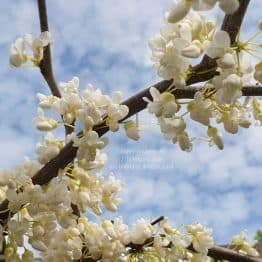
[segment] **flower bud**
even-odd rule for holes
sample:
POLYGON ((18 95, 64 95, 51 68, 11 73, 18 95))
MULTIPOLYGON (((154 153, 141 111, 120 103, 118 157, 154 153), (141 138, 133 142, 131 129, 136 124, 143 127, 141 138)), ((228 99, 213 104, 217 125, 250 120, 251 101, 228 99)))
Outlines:
POLYGON ((262 62, 261 62, 257 64, 256 63, 254 75, 255 80, 256 80, 261 83, 262 83, 262 62))
POLYGON ((125 123, 124 127, 126 132, 126 134, 130 139, 137 140, 140 138, 138 130, 138 128, 135 122, 131 121, 127 121, 129 122, 125 123))
POLYGON ((192 1, 190 0, 181 0, 173 6, 168 14, 167 19, 169 23, 175 23, 183 19, 188 13, 191 7, 192 3, 192 1))
POLYGON ((208 135, 220 150, 222 150, 224 147, 223 141, 221 136, 217 129, 218 128, 216 128, 209 126, 207 132, 208 135))
POLYGON ((200 42, 198 41, 199 43, 194 43, 190 45, 183 49, 181 53, 182 53, 183 56, 190 58, 198 58, 200 56, 201 52, 201 46, 200 42))
POLYGON ((237 11, 237 10, 239 7, 239 1, 237 0, 219 0, 219 7, 227 14, 232 14, 237 11))

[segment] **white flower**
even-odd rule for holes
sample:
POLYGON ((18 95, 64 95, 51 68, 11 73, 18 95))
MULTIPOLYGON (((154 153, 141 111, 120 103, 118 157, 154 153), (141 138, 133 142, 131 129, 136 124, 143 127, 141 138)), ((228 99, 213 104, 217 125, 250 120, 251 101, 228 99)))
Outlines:
POLYGON ((114 218, 113 224, 111 221, 105 220, 102 222, 102 226, 103 228, 110 237, 115 240, 120 240, 120 242, 124 245, 126 245, 130 243, 130 236, 128 228, 128 226, 124 224, 122 218, 116 218, 115 220, 114 218))
POLYGON ((49 131, 43 139, 42 144, 38 144, 36 150, 36 152, 38 156, 38 160, 41 164, 45 164, 48 162, 58 154, 61 149, 63 145, 62 142, 57 139, 55 139, 54 135, 51 133, 49 131))
POLYGON ((220 68, 225 69, 227 69, 234 68, 236 64, 236 62, 234 57, 235 56, 229 53, 225 53, 225 55, 221 58, 217 59, 217 64, 220 68))
POLYGON ((159 117, 158 120, 158 121, 160 125, 161 131, 163 134, 164 138, 168 140, 176 138, 177 134, 178 135, 185 130, 186 126, 184 119, 180 118, 178 118, 172 119, 159 117))
POLYGON ((36 126, 38 130, 43 131, 50 131, 56 128, 57 128, 58 124, 59 123, 55 120, 51 118, 47 117, 45 117, 44 112, 41 108, 38 108, 38 117, 33 119, 33 122, 36 126))
POLYGON ((219 88, 215 94, 216 100, 219 104, 231 104, 235 102, 236 100, 242 96, 242 90, 241 92, 242 84, 242 78, 235 74, 231 74, 225 78, 222 82, 222 87, 219 88))
POLYGON ((179 145, 182 151, 191 152, 192 150, 192 145, 191 140, 188 135, 187 132, 184 131, 180 133, 175 137, 173 138, 172 142, 174 143, 178 142, 179 145))
POLYGON ((150 101, 147 97, 142 98, 148 103, 147 107, 150 113, 154 113, 157 117, 161 116, 166 117, 172 117, 179 109, 179 105, 176 103, 175 96, 169 92, 165 92, 161 94, 160 93, 155 87, 151 87, 150 89, 150 93, 154 101, 150 101))
POLYGON ((194 101, 193 99, 188 105, 188 111, 190 112, 190 116, 192 119, 201 123, 204 125, 209 125, 209 120, 212 116, 212 109, 213 109, 212 105, 212 101, 209 99, 205 99, 202 93, 201 92, 197 92, 194 97, 194 101))
POLYGON ((217 128, 209 126, 207 132, 208 136, 212 139, 210 140, 215 143, 218 148, 222 150, 224 147, 224 146, 223 142, 222 137, 217 128))
POLYGON ((194 249, 198 252, 206 255, 208 253, 208 249, 212 247, 214 243, 211 234, 212 234, 212 230, 204 227, 200 224, 199 223, 195 224, 186 226, 188 233, 192 235, 192 242, 194 249))
POLYGON ((134 140, 138 140, 140 137, 138 128, 137 124, 133 121, 127 121, 129 122, 125 123, 124 127, 126 132, 126 135, 130 138, 134 140))
POLYGON ((8 221, 7 226, 8 224, 8 229, 13 236, 15 240, 17 245, 19 246, 23 246, 24 244, 24 234, 28 231, 29 227, 29 222, 25 221, 17 221, 13 219, 12 219, 8 221))
POLYGON ((126 105, 122 105, 120 104, 121 98, 122 95, 120 91, 118 92, 114 92, 112 99, 109 98, 105 96, 101 99, 103 108, 107 114, 106 120, 106 124, 109 128, 110 130, 114 132, 118 131, 119 127, 119 122, 125 118, 128 114, 129 110, 127 106, 126 105))
POLYGON ((90 84, 88 84, 87 88, 84 90, 83 95, 83 99, 84 103, 88 104, 92 104, 92 102, 95 106, 96 107, 101 108, 105 108, 109 103, 110 105, 110 98, 107 96, 103 95, 100 89, 96 89, 95 91, 94 87, 90 84))
POLYGON ((168 140, 172 140, 173 144, 178 143, 181 149, 184 151, 190 152, 192 149, 192 145, 191 140, 188 135, 185 131, 186 125, 183 118, 173 118, 175 119, 159 117, 158 120, 159 125, 164 138, 168 140))
POLYGON ((256 63, 254 75, 255 80, 256 80, 261 83, 262 83, 262 62, 261 62, 257 64, 256 63))
POLYGON ((103 168, 107 159, 107 155, 105 153, 101 153, 102 151, 98 149, 96 149, 96 154, 95 159, 91 161, 87 159, 81 159, 81 161, 79 161, 79 166, 87 170, 95 169, 99 169, 103 168))
POLYGON ((227 32, 225 31, 218 31, 215 35, 213 41, 206 43, 206 51, 205 51, 208 56, 212 58, 219 58, 223 57, 227 50, 229 49, 230 45, 230 38, 227 32))
POLYGON ((254 248, 246 241, 247 237, 247 233, 245 230, 238 235, 234 236, 232 240, 231 245, 235 250, 236 247, 238 251, 245 254, 246 255, 255 256, 259 256, 259 254, 255 248, 254 248))
POLYGON ((138 220, 137 221, 133 227, 131 232, 130 233, 131 242, 135 244, 142 244, 149 238, 153 235, 153 226, 149 223, 148 223, 142 218, 138 220))
POLYGON ((39 107, 43 108, 41 109, 46 109, 50 108, 53 104, 58 98, 52 95, 47 96, 43 94, 39 93, 38 92, 37 96, 39 100, 39 107))
POLYGON ((173 5, 171 9, 168 13, 167 18, 167 19, 169 23, 175 23, 179 21, 185 17, 189 11, 191 7, 192 3, 192 1, 190 0, 178 0, 180 1, 173 5))
POLYGON ((12 66, 17 67, 21 66, 21 65, 27 61, 27 56, 25 50, 25 44, 23 39, 21 38, 19 38, 15 41, 16 42, 11 45, 9 53, 10 53, 9 61, 12 66))
POLYGON ((248 128, 249 127, 251 123, 249 117, 249 112, 247 109, 243 108, 241 108, 233 107, 232 110, 225 112, 223 112, 221 116, 217 120, 217 122, 223 122, 224 126, 224 129, 228 132, 234 134, 238 132, 238 126, 240 126, 244 128, 248 128))
MULTIPOLYGON (((160 76, 165 79, 169 79, 173 78, 175 83, 176 87, 181 88, 185 86, 185 73, 188 68, 189 64, 189 60, 182 55, 182 50, 190 44, 187 40, 180 38, 176 38, 164 46, 160 41, 156 41, 157 44, 151 44, 150 46, 152 50, 152 60, 157 71, 160 76), (160 44, 160 46, 157 45, 160 44)), ((156 37, 159 39, 159 36, 156 37)))
POLYGON ((73 140, 74 142, 74 146, 78 147, 77 156, 78 160, 80 160, 84 159, 87 161, 94 161, 96 156, 96 149, 102 149, 106 144, 106 139, 101 138, 100 139, 96 131, 93 131, 93 130, 86 133, 81 137, 74 136, 73 140))
POLYGON ((202 45, 199 40, 194 40, 191 44, 183 49, 181 53, 182 53, 182 55, 188 58, 198 58, 200 56, 202 49, 202 45))
POLYGON ((106 120, 106 123, 111 131, 115 132, 118 131, 119 127, 119 121, 124 119, 127 115, 129 111, 128 107, 125 105, 114 104, 110 104, 106 109, 108 116, 106 120))
POLYGON ((252 107, 253 111, 254 119, 259 121, 261 125, 262 121, 262 102, 256 98, 253 98, 252 103, 252 107))
POLYGON ((116 193, 118 193, 122 188, 122 183, 119 179, 118 181, 113 174, 112 172, 109 177, 108 181, 105 181, 102 186, 102 201, 104 205, 108 210, 113 211, 113 212, 117 210, 117 205, 119 204, 120 200, 120 199, 116 197, 116 193))
POLYGON ((26 195, 24 192, 18 193, 17 194, 16 189, 11 189, 9 188, 6 192, 6 196, 9 202, 8 204, 8 208, 11 212, 16 213, 22 206, 23 205, 27 202, 26 195))
POLYGON ((86 133, 92 130, 93 127, 95 123, 99 123, 102 119, 101 120, 101 116, 98 111, 94 108, 89 107, 85 109, 80 109, 76 111, 76 120, 80 122, 82 124, 84 132, 86 133), (91 114, 94 113, 95 111, 95 114, 91 114), (92 110, 93 109, 95 110, 92 110))
POLYGON ((81 100, 77 92, 77 90, 79 86, 79 79, 75 76, 72 80, 67 83, 60 83, 59 86, 62 91, 62 96, 61 98, 57 98, 51 107, 53 111, 62 115, 63 116, 63 120, 68 124, 70 124, 75 120, 76 116, 76 112, 80 109, 82 109, 83 105, 81 100))
POLYGON ((232 14, 237 11, 237 10, 239 7, 239 0, 219 0, 219 7, 227 14, 232 14))
POLYGON ((38 62, 42 60, 43 56, 43 52, 44 48, 45 47, 51 43, 51 37, 50 32, 46 31, 44 32, 42 32, 39 37, 35 38, 31 37, 33 36, 29 34, 26 34, 24 37, 24 41, 29 45, 32 50, 34 58, 38 61, 38 62))

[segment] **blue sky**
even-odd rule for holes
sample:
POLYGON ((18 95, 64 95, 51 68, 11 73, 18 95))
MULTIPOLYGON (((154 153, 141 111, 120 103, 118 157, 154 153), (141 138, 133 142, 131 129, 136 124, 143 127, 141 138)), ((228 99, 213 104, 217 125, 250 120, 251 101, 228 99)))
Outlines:
MULTIPOLYGON (((118 213, 129 223, 142 216, 153 219, 161 215, 167 215, 174 226, 199 221, 213 228, 216 240, 220 243, 228 242, 232 236, 246 228, 252 236, 256 230, 262 226, 262 211, 261 207, 262 193, 261 159, 262 135, 261 127, 254 126, 247 130, 242 130, 236 135, 224 134, 225 148, 222 152, 200 141, 196 141, 192 154, 181 152, 175 145, 163 140, 154 119, 144 112, 138 117, 145 128, 141 135, 141 140, 137 142, 127 140, 123 132, 107 134, 111 142, 106 149, 109 155, 105 172, 113 171, 124 181, 125 187, 122 194, 123 200, 118 213)), ((109 94, 116 90, 122 90, 124 98, 160 80, 152 68, 149 59, 150 55, 148 41, 160 28, 165 10, 172 4, 171 0, 154 1, 144 0, 139 1, 135 0, 126 1, 114 0, 86 1, 80 0, 68 1, 58 0, 54 1, 46 0, 49 11, 49 25, 53 40, 53 65, 57 81, 67 82, 74 76, 79 76, 82 90, 89 82, 101 89, 104 93, 109 94)), ((49 93, 48 89, 38 70, 29 68, 11 69, 8 64, 8 52, 10 44, 18 37, 26 33, 39 35, 39 28, 36 1, 13 0, 2 2, 0 21, 2 26, 0 42, 0 131, 0 167, 10 167, 22 161, 24 154, 34 158, 35 145, 42 136, 33 128, 32 119, 36 114, 37 101, 36 92, 49 93)), ((249 36, 256 30, 258 13, 262 6, 260 0, 252 0, 243 29, 243 36, 249 36)), ((204 135, 204 129, 190 122, 187 129, 191 135, 204 135)), ((116 215, 105 212, 105 216, 112 217, 116 215)), ((214 12, 209 16, 214 16, 214 12)))

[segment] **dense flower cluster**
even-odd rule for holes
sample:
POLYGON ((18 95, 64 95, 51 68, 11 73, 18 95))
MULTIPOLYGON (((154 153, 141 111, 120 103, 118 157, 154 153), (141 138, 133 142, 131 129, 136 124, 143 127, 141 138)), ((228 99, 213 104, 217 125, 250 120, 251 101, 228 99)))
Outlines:
POLYGON ((218 1, 218 3, 220 8, 227 14, 232 14, 238 10, 239 6, 239 1, 237 0, 178 0, 178 1, 174 3, 174 4, 166 14, 169 23, 175 23, 184 18, 189 12, 191 8, 196 11, 203 11, 212 9, 218 1))
MULTIPOLYGON (((261 59, 254 67, 248 61, 243 59, 245 52, 252 55, 260 51, 252 48, 251 40, 261 33, 261 25, 259 25, 259 30, 255 35, 245 42, 240 41, 239 36, 232 47, 230 38, 227 32, 217 30, 213 22, 205 20, 205 18, 196 11, 190 11, 191 6, 194 10, 203 10, 210 9, 217 1, 205 1, 181 0, 174 5, 168 12, 164 24, 159 33, 150 41, 149 45, 152 51, 152 61, 160 77, 167 79, 173 79, 173 84, 162 94, 154 87, 149 88, 152 99, 144 98, 147 103, 149 112, 155 114, 158 120, 159 125, 165 139, 172 140, 173 143, 178 143, 181 149, 185 151, 191 151, 193 138, 190 138, 186 130, 186 125, 185 116, 189 115, 191 119, 200 123, 207 128, 207 139, 211 144, 216 144, 219 149, 223 149, 223 143, 221 135, 214 123, 222 123, 226 132, 234 134, 238 132, 239 127, 247 128, 251 125, 252 119, 252 114, 254 119, 260 121, 261 101, 255 98, 243 103, 241 99, 243 86, 248 84, 255 80, 262 84, 262 68, 261 59), (217 66, 216 70, 218 74, 209 81, 195 94, 194 99, 189 102, 180 101, 171 93, 177 89, 182 89, 187 88, 186 84, 188 79, 191 75, 197 73, 192 71, 192 64, 194 64, 194 59, 199 59, 202 55, 206 55, 216 61, 217 66), (183 112, 184 104, 188 105, 183 112)), ((237 0, 235 1, 218 1, 220 6, 226 13, 232 13, 237 9, 239 4, 237 0)))
MULTIPOLYGON (((118 261, 212 261, 208 256, 208 251, 214 244, 211 230, 198 223, 180 227, 176 229, 169 225, 166 218, 153 224, 141 218, 130 228, 119 218, 108 220, 101 217, 104 207, 110 211, 116 211, 120 200, 117 194, 122 189, 122 183, 111 173, 107 176, 103 176, 102 170, 108 157, 101 151, 107 144, 107 140, 99 136, 97 129, 106 127, 113 132, 118 131, 120 122, 128 116, 128 107, 120 104, 121 92, 115 92, 111 98, 89 84, 80 95, 79 88, 79 79, 75 77, 70 81, 59 85, 61 97, 50 95, 38 94, 39 103, 38 115, 33 121, 38 130, 45 132, 42 141, 36 147, 36 161, 25 158, 22 164, 9 170, 0 170, 0 200, 9 200, 8 209, 12 214, 0 228, 0 248, 5 244, 4 255, 6 261, 19 261, 34 262, 36 253, 45 261, 68 261, 86 259, 103 262, 118 261), (75 159, 45 185, 37 185, 32 182, 32 177, 46 164, 57 155, 69 141, 78 149, 75 159), (72 132, 62 141, 51 132, 63 125, 72 128, 72 132), (85 216, 88 211, 97 217, 97 223, 85 216)), ((193 139, 187 134, 185 115, 207 127, 207 135, 211 144, 216 144, 219 149, 223 149, 223 140, 216 126, 211 125, 213 119, 218 123, 222 123, 227 132, 236 133, 239 127, 249 128, 251 113, 261 125, 262 121, 262 102, 255 98, 246 103, 240 101, 242 87, 251 79, 252 73, 255 80, 261 83, 262 73, 262 65, 260 61, 254 68, 242 60, 243 52, 248 50, 249 41, 243 43, 239 41, 234 46, 230 46, 230 38, 225 31, 217 31, 213 23, 204 19, 198 12, 189 10, 209 10, 218 2, 221 9, 230 14, 236 11, 239 5, 238 0, 179 0, 169 11, 166 16, 165 24, 161 31, 150 43, 152 51, 152 59, 159 75, 165 79, 175 79, 169 89, 161 94, 154 86, 149 90, 153 99, 143 98, 148 104, 148 110, 157 117, 164 138, 178 144, 182 150, 191 151, 193 139), (187 103, 186 111, 179 115, 184 105, 171 93, 177 88, 186 88, 186 82, 191 73, 191 59, 197 59, 204 54, 217 61, 219 75, 215 76, 196 93, 194 99, 187 103)), ((10 64, 16 68, 30 61, 34 66, 38 66, 43 58, 44 49, 51 43, 50 32, 44 32, 37 38, 33 38, 30 34, 18 39, 10 48, 10 64), (32 52, 31 58, 26 51, 26 45, 32 52)), ((245 254, 256 256, 258 252, 247 242, 244 233, 234 237, 230 246, 234 249, 245 254)), ((140 135, 138 121, 127 121, 122 123, 128 137, 137 141, 140 135)))
POLYGON ((236 250, 246 255, 255 256, 259 256, 258 251, 247 242, 247 233, 245 230, 238 235, 234 236, 231 242, 231 247, 236 250))
POLYGON ((49 32, 47 31, 46 31, 41 33, 39 37, 35 38, 34 39, 32 35, 29 34, 25 34, 23 38, 19 38, 11 45, 10 52, 10 58, 9 60, 11 65, 15 67, 19 67, 23 64, 29 61, 31 61, 34 65, 38 65, 42 59, 43 57, 43 53, 44 47, 48 46, 51 42, 51 37, 49 32), (26 52, 26 47, 29 47, 31 50, 33 55, 31 58, 26 52))

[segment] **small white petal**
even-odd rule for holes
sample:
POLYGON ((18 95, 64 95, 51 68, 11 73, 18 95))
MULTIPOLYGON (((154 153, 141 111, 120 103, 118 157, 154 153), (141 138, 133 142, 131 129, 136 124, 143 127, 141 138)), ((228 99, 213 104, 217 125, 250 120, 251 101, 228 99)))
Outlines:
POLYGON ((201 49, 196 45, 194 44, 192 44, 182 50, 182 52, 181 52, 183 56, 190 58, 197 58, 199 57, 201 53, 201 49))

